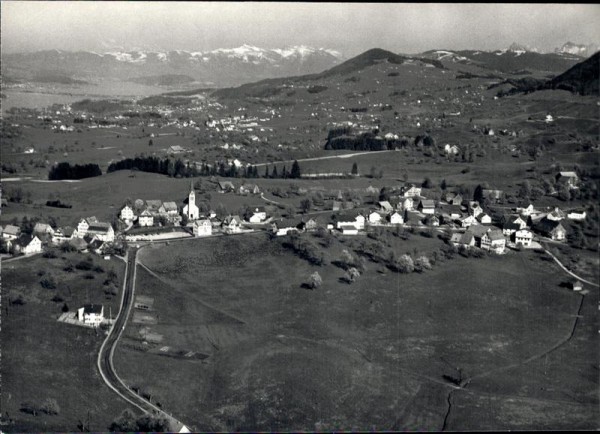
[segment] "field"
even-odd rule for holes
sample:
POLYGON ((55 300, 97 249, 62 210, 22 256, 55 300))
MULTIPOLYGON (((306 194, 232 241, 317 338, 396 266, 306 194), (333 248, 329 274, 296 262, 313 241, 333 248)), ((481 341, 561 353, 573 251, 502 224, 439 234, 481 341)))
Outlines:
MULTIPOLYGON (((115 354, 115 365, 126 381, 154 394, 164 407, 198 430, 359 430, 522 429, 597 428, 597 355, 594 351, 597 294, 593 291, 584 297, 559 286, 565 280, 555 264, 532 252, 474 259, 457 258, 435 265, 434 270, 413 274, 379 273, 375 265, 367 265, 367 271, 352 285, 340 281, 343 271, 330 263, 322 267, 311 266, 261 234, 179 242, 141 250, 136 293, 153 298, 157 324, 128 325, 127 336, 115 354), (300 287, 314 270, 320 273, 324 281, 321 289, 309 290, 300 287), (161 335, 160 344, 143 344, 140 332, 161 335), (453 382, 458 378, 468 385, 457 391, 453 382), (185 357, 191 352, 201 357, 185 357)), ((327 253, 331 261, 348 242, 336 241, 327 253)))
POLYGON ((94 267, 101 266, 105 272, 75 270, 69 273, 62 270, 69 263, 76 265, 86 258, 82 255, 67 253, 52 259, 37 256, 2 264, 2 326, 0 337, 2 344, 2 391, 1 412, 4 417, 14 420, 15 424, 3 425, 2 430, 8 432, 83 431, 83 426, 92 431, 106 431, 112 420, 118 416, 129 405, 117 397, 103 382, 97 370, 96 359, 101 343, 105 336, 103 331, 57 322, 65 302, 72 313, 86 302, 103 303, 107 318, 111 312, 114 318, 118 310, 120 298, 120 284, 116 295, 105 295, 103 283, 109 270, 114 270, 120 283, 124 274, 124 263, 116 258, 106 261, 96 256, 93 261, 94 267), (55 399, 60 409, 58 415, 48 415, 41 412, 36 416, 22 412, 20 408, 26 402, 40 405, 48 398, 55 399), (43 288, 40 284, 40 280, 51 275, 57 283, 55 290, 43 288), (60 297, 64 301, 51 301, 55 296, 60 297), (84 278, 89 273, 94 279, 84 278), (17 299, 22 299, 24 304, 18 304, 17 299))

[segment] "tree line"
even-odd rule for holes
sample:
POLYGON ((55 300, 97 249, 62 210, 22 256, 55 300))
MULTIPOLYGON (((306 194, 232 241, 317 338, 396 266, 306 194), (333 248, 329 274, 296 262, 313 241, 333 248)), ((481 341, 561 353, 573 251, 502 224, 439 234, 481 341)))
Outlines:
MULTIPOLYGON (((191 163, 185 163, 180 159, 175 160, 170 158, 162 159, 150 156, 146 157, 126 158, 117 162, 111 163, 107 169, 107 173, 111 173, 119 170, 137 170, 145 172, 162 174, 171 177, 187 177, 210 176, 228 177, 257 178, 261 178, 257 166, 252 165, 241 167, 223 162, 212 165, 205 163, 200 164, 191 163)), ((262 176, 264 178, 288 178, 295 179, 300 178, 301 174, 300 167, 297 161, 294 161, 289 172, 285 164, 279 172, 275 164, 270 171, 267 165, 262 176)))
POLYGON ((49 172, 48 179, 51 180, 61 180, 70 179, 74 180, 92 177, 101 176, 102 172, 98 164, 93 164, 93 163, 81 165, 76 164, 72 166, 67 162, 62 162, 52 167, 49 172))

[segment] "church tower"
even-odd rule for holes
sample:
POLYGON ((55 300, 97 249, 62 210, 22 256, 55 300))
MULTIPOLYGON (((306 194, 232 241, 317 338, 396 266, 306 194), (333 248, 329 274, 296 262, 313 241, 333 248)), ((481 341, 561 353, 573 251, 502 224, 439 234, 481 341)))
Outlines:
POLYGON ((183 209, 183 213, 187 216, 188 220, 197 220, 199 217, 199 209, 195 203, 195 193, 193 185, 193 180, 190 186, 190 192, 188 196, 188 204, 185 205, 183 209))
POLYGON ((190 190, 190 192, 188 198, 188 202, 189 206, 188 209, 191 210, 195 208, 195 193, 193 185, 193 181, 191 181, 190 190))

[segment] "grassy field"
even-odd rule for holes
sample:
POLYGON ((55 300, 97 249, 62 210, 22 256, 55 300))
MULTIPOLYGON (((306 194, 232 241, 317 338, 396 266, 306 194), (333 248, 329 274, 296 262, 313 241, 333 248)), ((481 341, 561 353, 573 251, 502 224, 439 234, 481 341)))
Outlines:
POLYGON ((97 370, 96 361, 98 351, 104 336, 104 332, 56 321, 65 302, 72 312, 87 302, 100 303, 104 305, 106 317, 112 311, 113 317, 117 313, 120 299, 118 295, 106 297, 103 283, 109 270, 114 269, 121 283, 124 273, 124 263, 116 258, 107 261, 95 256, 94 266, 101 266, 105 272, 75 270, 69 273, 62 270, 69 263, 75 264, 84 259, 83 255, 66 254, 52 260, 38 256, 2 264, 2 328, 0 334, 2 345, 2 390, 1 411, 4 416, 8 415, 15 423, 2 426, 4 432, 82 431, 81 422, 92 431, 106 431, 111 422, 129 405, 120 399, 104 384, 97 370), (19 411, 22 403, 29 402, 41 405, 46 398, 54 398, 60 408, 59 415, 47 415, 41 412, 36 416, 19 411), (57 288, 52 290, 41 287, 40 280, 51 274, 57 283, 57 288), (12 303, 20 297, 25 301, 23 305, 12 303), (51 301, 56 296, 63 298, 62 302, 51 301), (93 275, 93 280, 83 277, 89 273, 93 275), (38 276, 40 271, 45 271, 44 276, 38 276))
MULTIPOLYGON (((597 419, 591 410, 598 384, 593 365, 598 358, 592 354, 595 336, 589 332, 598 319, 585 316, 588 330, 539 360, 553 364, 543 377, 537 374, 537 362, 525 363, 531 356, 544 353, 570 335, 581 296, 559 286, 565 278, 554 263, 543 261, 533 252, 473 259, 458 257, 421 274, 379 274, 374 266, 367 265, 367 271, 352 285, 340 282, 343 271, 331 264, 315 268, 260 235, 189 241, 141 250, 139 258, 146 267, 138 271, 137 292, 153 298, 157 324, 130 326, 115 356, 115 364, 128 383, 150 390, 165 407, 199 430, 351 430, 390 429, 441 430, 448 410, 447 397, 453 386, 448 378, 474 378, 465 390, 453 393, 446 429, 528 428, 551 429, 572 426, 595 428, 597 419), (300 287, 315 269, 323 278, 323 287, 312 291, 300 287), (171 353, 195 352, 210 356, 202 360, 160 355, 165 345, 171 353), (142 344, 142 327, 163 337, 159 344, 142 344), (518 387, 514 371, 503 370, 513 364, 529 387, 518 387), (487 415, 482 403, 493 409, 493 417, 472 418, 473 413, 487 415), (555 401, 567 402, 561 411, 553 412, 555 401), (577 369, 568 368, 571 359, 580 361, 577 369), (569 407, 569 418, 561 418, 569 407)), ((335 242, 327 253, 331 261, 348 242, 335 242)), ((594 294, 585 297, 583 313, 592 310, 594 294)), ((438 247, 440 242, 432 238, 428 250, 438 247)))

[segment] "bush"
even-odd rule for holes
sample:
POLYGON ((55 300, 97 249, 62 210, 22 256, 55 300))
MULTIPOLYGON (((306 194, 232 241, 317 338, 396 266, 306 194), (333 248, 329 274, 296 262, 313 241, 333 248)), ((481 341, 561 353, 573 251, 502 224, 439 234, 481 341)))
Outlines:
POLYGON ((49 249, 45 251, 42 256, 45 258, 56 258, 57 256, 57 254, 55 250, 53 249, 49 249))
POLYGON ((429 270, 433 268, 430 261, 428 257, 423 255, 423 256, 418 257, 414 262, 414 267, 416 271, 421 272, 425 270, 429 270))
POLYGON ((65 303, 64 303, 61 310, 62 310, 63 313, 65 313, 69 311, 69 308, 67 304, 65 303))
POLYGON ((55 279, 51 276, 50 276, 41 280, 40 283, 41 286, 46 289, 56 289, 57 287, 57 285, 55 279))
POLYGON ((60 408, 55 398, 47 398, 43 403, 40 410, 49 415, 56 415, 60 413, 60 408))
POLYGON ((56 303, 62 302, 65 300, 58 294, 57 294, 50 300, 56 303))
POLYGON ((311 289, 317 289, 321 287, 322 283, 322 279, 318 272, 315 271, 315 272, 310 275, 309 280, 309 285, 311 289))
POLYGON ((81 261, 77 264, 76 264, 75 268, 86 271, 92 270, 93 266, 93 264, 91 261, 85 260, 83 261, 81 261))
POLYGON ((408 273, 413 272, 415 268, 413 260, 410 255, 406 254, 405 254, 401 256, 396 260, 395 267, 399 272, 404 273, 408 273))
POLYGON ((22 402, 20 406, 20 411, 27 414, 31 414, 35 416, 36 416, 39 411, 39 410, 38 406, 31 402, 22 402))

